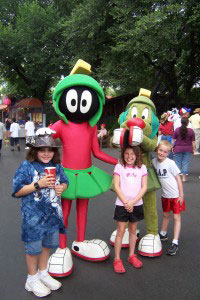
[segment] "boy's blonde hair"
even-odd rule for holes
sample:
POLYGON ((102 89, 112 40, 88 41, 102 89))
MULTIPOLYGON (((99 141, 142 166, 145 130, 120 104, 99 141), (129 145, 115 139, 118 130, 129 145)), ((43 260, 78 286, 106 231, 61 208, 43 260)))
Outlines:
POLYGON ((163 145, 168 147, 170 152, 172 148, 172 145, 166 140, 161 140, 158 145, 157 148, 157 149, 161 146, 163 145))

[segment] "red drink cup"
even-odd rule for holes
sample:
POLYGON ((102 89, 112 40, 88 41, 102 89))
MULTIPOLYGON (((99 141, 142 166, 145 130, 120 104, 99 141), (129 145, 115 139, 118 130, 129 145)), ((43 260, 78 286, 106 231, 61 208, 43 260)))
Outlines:
POLYGON ((48 175, 53 175, 55 180, 56 176, 56 167, 46 167, 45 169, 45 173, 48 175))
POLYGON ((56 174, 56 167, 46 167, 45 170, 46 175, 53 175, 52 178, 51 182, 52 184, 52 189, 55 184, 56 174))

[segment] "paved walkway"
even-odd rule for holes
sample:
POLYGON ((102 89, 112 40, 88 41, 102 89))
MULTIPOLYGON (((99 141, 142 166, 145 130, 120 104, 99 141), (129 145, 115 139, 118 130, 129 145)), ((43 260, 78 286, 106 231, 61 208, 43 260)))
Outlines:
MULTIPOLYGON (((66 278, 61 279, 63 286, 60 290, 51 294, 48 299, 86 300, 84 299, 99 300, 120 300, 124 299, 131 300, 167 300, 171 299, 176 300, 200 300, 200 260, 199 256, 200 248, 199 229, 200 231, 200 219, 199 215, 200 209, 200 181, 199 177, 200 173, 200 156, 193 156, 191 166, 191 174, 188 182, 184 183, 184 187, 187 210, 182 216, 182 229, 180 241, 180 249, 176 256, 172 257, 165 255, 166 249, 170 243, 166 242, 163 245, 164 254, 158 258, 149 258, 141 257, 143 264, 143 268, 139 270, 133 269, 127 261, 128 250, 122 250, 122 259, 124 260, 127 273, 123 275, 114 274, 112 267, 113 253, 113 248, 111 247, 111 257, 107 261, 99 263, 86 262, 74 257, 74 270, 72 275, 66 278)), ((4 147, 0 159, 0 189, 1 193, 0 226, 0 298, 4 300, 13 299, 22 300, 37 299, 34 295, 25 291, 24 286, 26 275, 26 271, 23 248, 23 244, 20 240, 20 201, 11 197, 12 191, 12 179, 16 169, 25 156, 24 140, 21 141, 22 151, 11 152, 9 148, 4 147)), ((90 201, 87 229, 87 239, 100 238, 108 242, 110 237, 111 232, 115 229, 115 221, 112 219, 115 199, 115 194, 109 190, 108 192, 90 201)), ((70 221, 70 226, 68 234, 70 243, 75 239, 75 205, 73 205, 70 221)), ((114 167, 94 159, 95 164, 112 174, 113 168, 114 167)), ((117 157, 119 156, 119 149, 104 148, 105 152, 117 157)), ((160 190, 158 193, 158 202, 159 225, 161 222, 160 190)), ((141 235, 145 234, 145 224, 142 220, 139 227, 141 231, 141 235)), ((172 238, 172 231, 173 225, 171 220, 169 231, 169 237, 172 238)))

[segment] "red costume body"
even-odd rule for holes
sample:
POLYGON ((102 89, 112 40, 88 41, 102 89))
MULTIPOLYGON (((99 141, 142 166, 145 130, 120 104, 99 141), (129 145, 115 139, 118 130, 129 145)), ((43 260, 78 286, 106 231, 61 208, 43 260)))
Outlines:
MULTIPOLYGON (((91 127, 88 122, 80 123, 75 123, 68 121, 68 124, 61 120, 54 124, 51 128, 57 132, 53 136, 54 138, 58 138, 62 141, 63 153, 62 164, 64 168, 68 168, 74 170, 81 170, 89 168, 92 166, 92 161, 91 152, 97 158, 103 161, 114 165, 117 164, 117 159, 110 156, 106 154, 100 150, 98 141, 97 136, 97 126, 91 127)), ((84 241, 85 237, 85 231, 87 219, 88 203, 88 199, 76 199, 76 208, 77 216, 76 214, 77 236, 76 241, 80 242, 84 241)), ((72 201, 73 200, 62 198, 62 205, 64 222, 66 227, 68 227, 68 218, 70 213, 72 201)), ((65 248, 67 245, 66 236, 60 233, 60 248, 65 248)))

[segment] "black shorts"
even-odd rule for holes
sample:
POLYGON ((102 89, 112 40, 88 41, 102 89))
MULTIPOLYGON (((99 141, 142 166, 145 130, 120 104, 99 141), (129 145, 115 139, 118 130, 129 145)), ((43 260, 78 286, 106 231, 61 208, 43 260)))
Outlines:
POLYGON ((120 206, 116 205, 114 215, 114 219, 121 222, 137 222, 144 219, 144 215, 143 206, 144 205, 134 206, 133 212, 129 213, 129 211, 128 213, 124 206, 120 206))

